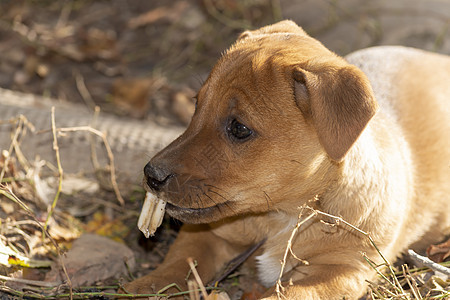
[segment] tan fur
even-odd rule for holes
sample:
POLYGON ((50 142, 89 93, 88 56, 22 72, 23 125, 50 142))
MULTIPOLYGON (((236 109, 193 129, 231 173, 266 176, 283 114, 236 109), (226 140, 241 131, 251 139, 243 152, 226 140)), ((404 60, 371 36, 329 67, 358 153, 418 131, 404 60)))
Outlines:
MULTIPOLYGON (((174 217, 192 225, 184 225, 161 266, 148 275, 126 285, 128 292, 148 293, 175 282, 184 287, 188 268, 186 257, 194 257, 198 262, 198 270, 204 282, 209 282, 224 264, 252 244, 267 238, 256 259, 261 282, 271 288, 266 297, 275 299, 273 286, 280 271, 280 261, 302 205, 308 203, 324 212, 340 217, 370 234, 386 257, 392 260, 408 247, 413 246, 420 250, 431 242, 438 242, 450 227, 450 213, 448 207, 450 187, 450 58, 417 50, 398 47, 384 47, 362 50, 347 57, 348 61, 332 53, 292 22, 284 21, 255 31, 245 32, 220 60, 199 92, 197 109, 190 125, 184 134, 153 158, 146 169, 147 184, 155 178, 164 186, 157 192, 168 201, 167 211, 174 217), (253 135, 246 141, 233 140, 226 129, 234 118, 254 131, 253 135), (318 202, 307 202, 317 194, 321 195, 318 202)), ((365 292, 365 281, 374 275, 360 253, 364 252, 378 262, 378 254, 364 237, 342 224, 332 227, 319 221, 333 221, 319 216, 304 225, 294 240, 292 249, 297 256, 308 261, 308 266, 291 257, 287 260, 283 282, 293 281, 284 293, 290 299, 355 299, 365 292)))

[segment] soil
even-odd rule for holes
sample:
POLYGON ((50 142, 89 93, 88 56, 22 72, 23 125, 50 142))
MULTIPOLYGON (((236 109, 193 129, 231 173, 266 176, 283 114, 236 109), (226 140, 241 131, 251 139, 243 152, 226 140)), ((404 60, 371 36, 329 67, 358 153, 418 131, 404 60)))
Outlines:
POLYGON ((343 0, 336 1, 324 0, 260 0, 246 1, 228 0, 126 1, 122 0, 100 1, 87 0, 63 1, 1 0, 0 5, 0 52, 0 87, 84 103, 89 106, 99 105, 104 110, 139 118, 153 118, 162 114, 186 124, 190 116, 176 108, 168 112, 164 102, 178 103, 179 93, 184 94, 190 100, 205 79, 214 63, 220 55, 244 29, 252 29, 286 18, 294 20, 309 33, 324 43, 327 47, 341 55, 366 47, 378 45, 403 45, 450 54, 450 2, 441 0, 407 0, 385 1, 343 0))

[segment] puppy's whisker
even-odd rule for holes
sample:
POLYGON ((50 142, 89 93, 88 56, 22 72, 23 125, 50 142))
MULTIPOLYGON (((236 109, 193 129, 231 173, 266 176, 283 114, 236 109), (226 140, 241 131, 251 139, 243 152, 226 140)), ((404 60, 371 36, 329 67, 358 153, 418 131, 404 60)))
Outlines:
POLYGON ((215 202, 213 198, 209 196, 206 192, 203 191, 202 194, 208 198, 213 204, 214 202, 214 205, 217 205, 218 203, 216 201, 215 202))
POLYGON ((208 189, 208 192, 215 194, 220 197, 227 202, 230 200, 228 199, 219 193, 210 189, 208 189))
MULTIPOLYGON (((196 196, 198 200, 199 206, 198 204, 197 208, 203 208, 208 206, 209 205, 205 205, 204 201, 201 196, 201 194, 197 193, 196 196)), ((203 195, 203 192, 202 193, 203 195)))
POLYGON ((226 205, 228 208, 229 209, 234 213, 232 214, 237 214, 237 212, 233 207, 230 202, 225 202, 224 205, 226 205))
POLYGON ((289 160, 292 162, 299 164, 304 167, 306 167, 306 165, 296 160, 289 160))
POLYGON ((267 208, 270 209, 271 205, 273 206, 273 203, 271 198, 268 194, 267 192, 263 191, 265 199, 266 199, 267 204, 267 208))
POLYGON ((222 193, 224 194, 228 194, 227 190, 226 192, 225 190, 213 185, 204 185, 210 189, 207 190, 215 193, 216 193, 222 198, 227 201, 231 200, 230 199, 222 195, 222 193), (215 189, 219 191, 215 191, 212 189, 215 189))
POLYGON ((223 192, 227 192, 225 190, 218 187, 214 185, 206 184, 205 183, 205 187, 214 188, 223 192))
POLYGON ((209 199, 210 199, 211 202, 214 203, 214 204, 217 208, 220 213, 222 213, 221 208, 221 207, 216 204, 219 204, 215 202, 207 193, 202 193, 209 199))
POLYGON ((189 205, 192 205, 193 204, 193 200, 191 194, 188 195, 189 201, 189 205))

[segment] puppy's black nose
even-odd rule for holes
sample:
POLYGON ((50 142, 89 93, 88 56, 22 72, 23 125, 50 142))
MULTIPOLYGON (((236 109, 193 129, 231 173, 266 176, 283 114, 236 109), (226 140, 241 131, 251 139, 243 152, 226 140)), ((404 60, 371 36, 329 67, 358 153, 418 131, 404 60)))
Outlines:
POLYGON ((174 175, 168 170, 164 168, 155 166, 153 165, 149 162, 144 168, 144 173, 146 180, 148 186, 153 190, 157 192, 162 190, 163 187, 168 183, 170 178, 174 175))

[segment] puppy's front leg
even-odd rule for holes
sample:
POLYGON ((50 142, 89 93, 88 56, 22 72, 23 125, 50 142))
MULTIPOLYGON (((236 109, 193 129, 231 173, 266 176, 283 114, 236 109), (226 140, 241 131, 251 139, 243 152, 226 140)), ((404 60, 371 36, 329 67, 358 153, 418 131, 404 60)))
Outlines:
MULTIPOLYGON (((362 264, 357 264, 353 265, 347 264, 338 265, 332 264, 322 264, 324 265, 307 266, 301 267, 294 272, 302 273, 304 278, 296 281, 283 283, 283 288, 280 289, 281 295, 281 299, 300 299, 309 300, 328 299, 326 300, 358 299, 365 291, 365 280, 370 279, 373 275, 373 270, 362 264)), ((275 300, 280 299, 275 291, 275 287, 270 290, 267 298, 263 300, 275 300)))
MULTIPOLYGON (((140 294, 144 294, 155 293, 170 284, 175 283, 184 290, 187 287, 186 278, 190 268, 187 262, 187 257, 192 257, 197 263, 197 270, 204 283, 210 281, 223 265, 239 253, 239 250, 229 243, 213 234, 209 229, 207 225, 186 225, 182 226, 177 238, 171 247, 163 262, 159 267, 149 274, 136 280, 124 285, 124 291, 129 293, 140 294)), ((175 287, 163 293, 178 292, 175 287)))

